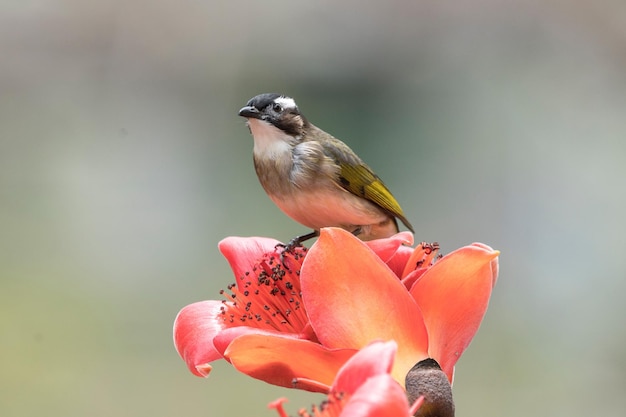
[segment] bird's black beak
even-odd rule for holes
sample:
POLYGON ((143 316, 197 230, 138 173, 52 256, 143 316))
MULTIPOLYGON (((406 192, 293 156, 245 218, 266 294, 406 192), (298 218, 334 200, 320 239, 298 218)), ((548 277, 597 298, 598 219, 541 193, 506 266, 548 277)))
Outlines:
POLYGON ((245 106, 239 110, 238 115, 243 117, 250 118, 261 119, 261 114, 257 108, 253 106, 245 106))

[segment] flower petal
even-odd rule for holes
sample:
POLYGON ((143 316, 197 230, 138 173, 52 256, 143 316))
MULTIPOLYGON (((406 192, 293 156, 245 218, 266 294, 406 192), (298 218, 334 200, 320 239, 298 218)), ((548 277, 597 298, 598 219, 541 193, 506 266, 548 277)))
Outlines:
POLYGON ((213 344, 218 352, 224 355, 226 351, 232 342, 239 337, 245 335, 254 334, 274 336, 279 336, 296 339, 300 338, 298 334, 282 332, 269 329, 263 329, 246 326, 235 326, 223 330, 213 338, 213 344))
POLYGON ((304 303, 313 328, 321 343, 330 348, 345 348, 360 349, 375 340, 395 340, 399 348, 393 375, 403 382, 406 373, 415 363, 427 357, 428 338, 420 309, 394 273, 361 241, 345 230, 336 228, 323 228, 318 240, 309 251, 301 269, 301 283, 304 303), (398 368, 403 374, 396 374, 398 368))
POLYGON ((401 279, 401 281, 405 287, 409 290, 410 290, 417 281, 428 269, 429 268, 419 268, 409 273, 401 279))
POLYGON ((482 244, 463 247, 445 256, 433 265, 415 284, 410 291, 420 307, 424 316, 429 338, 429 355, 438 361, 450 381, 455 363, 469 344, 479 327, 487 308, 493 285, 496 281, 498 252, 482 244))
POLYGON ((378 375, 390 373, 393 366, 394 359, 397 351, 397 345, 395 341, 389 341, 387 342, 375 342, 365 347, 352 356, 340 370, 335 379, 331 389, 332 392, 337 392, 353 394, 362 383, 369 378, 378 375))
POLYGON ((357 352, 352 349, 328 349, 321 345, 310 341, 274 335, 249 334, 234 339, 225 352, 225 356, 237 370, 248 375, 275 385, 291 388, 297 388, 310 391, 327 392, 341 366, 352 356, 357 352), (316 381, 325 386, 325 390, 318 385, 310 385, 298 383, 294 386, 294 380, 301 379, 316 381))
MULTIPOLYGON (((499 265, 498 258, 496 257, 491 261, 492 275, 493 273, 492 282, 492 288, 496 284, 498 276, 499 269, 499 265)), ((482 248, 488 251, 493 251, 493 249, 489 246, 485 244, 479 242, 475 242, 471 245, 477 247, 482 248)))
POLYGON ((180 311, 175 319, 173 333, 175 347, 182 359, 186 362, 189 369, 194 375, 206 377, 210 368, 205 366, 210 362, 223 357, 215 348, 213 344, 213 339, 222 329, 223 322, 217 319, 222 303, 221 301, 208 300, 194 303, 185 307, 180 311))
POLYGON ((373 417, 409 417, 409 404, 405 393, 401 386, 387 374, 372 377, 362 384, 356 392, 349 399, 343 409, 341 415, 346 416, 373 417))
POLYGON ((259 237, 228 237, 219 242, 218 247, 220 251, 229 263, 236 279, 242 276, 247 272, 251 271, 255 264, 264 254, 275 250, 275 245, 282 243, 277 240, 269 238, 259 237))
POLYGON ((414 241, 412 233, 405 231, 396 234, 388 238, 371 240, 372 241, 363 242, 371 249, 386 263, 398 252, 398 250, 406 245, 412 245, 414 241))
POLYGON ((393 255, 390 259, 386 261, 387 266, 391 269, 398 278, 403 278, 403 273, 406 267, 407 263, 411 257, 414 251, 412 247, 402 246, 393 255))

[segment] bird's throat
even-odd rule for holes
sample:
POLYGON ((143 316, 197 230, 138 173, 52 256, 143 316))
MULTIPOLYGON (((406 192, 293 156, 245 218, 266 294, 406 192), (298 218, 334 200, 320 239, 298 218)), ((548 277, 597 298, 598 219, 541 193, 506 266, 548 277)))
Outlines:
POLYGON ((249 119, 249 125, 254 141, 254 147, 253 151, 256 159, 263 160, 280 160, 284 159, 289 160, 291 159, 290 155, 292 151, 296 139, 282 131, 266 121, 255 119, 249 119))

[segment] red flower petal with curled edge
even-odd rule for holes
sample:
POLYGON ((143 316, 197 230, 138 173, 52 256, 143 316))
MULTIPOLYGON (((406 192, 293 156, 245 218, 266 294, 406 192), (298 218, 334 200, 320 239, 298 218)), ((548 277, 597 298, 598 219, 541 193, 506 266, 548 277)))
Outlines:
POLYGON ((218 301, 211 300, 194 303, 183 308, 178 314, 175 320, 173 335, 174 335, 174 343, 178 353, 186 362, 190 371, 197 376, 208 376, 211 369, 209 363, 223 356, 214 348, 212 340, 215 335, 221 330, 221 324, 217 319, 222 303, 218 301))
POLYGON ((498 252, 483 244, 473 244, 454 251, 440 259, 419 278, 410 291, 422 311, 429 336, 429 356, 437 360, 442 369, 451 381, 455 363, 469 344, 477 331, 487 309, 492 290, 497 278, 498 264, 497 260, 498 252))

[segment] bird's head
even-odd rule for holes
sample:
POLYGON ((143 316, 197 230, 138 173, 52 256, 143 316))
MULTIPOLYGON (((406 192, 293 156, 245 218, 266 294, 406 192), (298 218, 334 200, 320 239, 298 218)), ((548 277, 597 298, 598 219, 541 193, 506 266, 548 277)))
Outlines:
POLYGON ((271 125, 287 135, 294 137, 299 137, 303 135, 304 130, 308 123, 301 114, 295 102, 292 98, 282 95, 274 93, 265 93, 256 96, 249 100, 244 107, 239 110, 239 115, 248 119, 249 125, 253 130, 253 125, 257 120, 263 123, 271 125))

